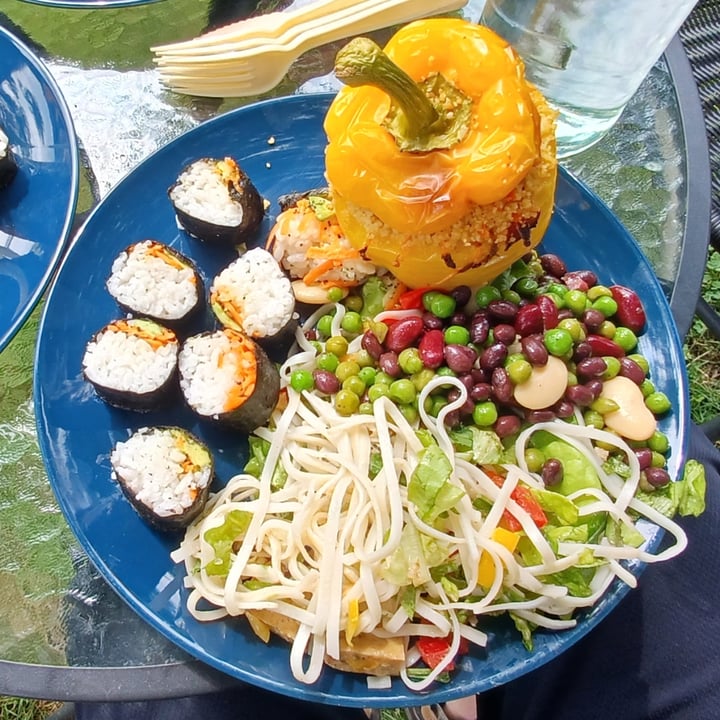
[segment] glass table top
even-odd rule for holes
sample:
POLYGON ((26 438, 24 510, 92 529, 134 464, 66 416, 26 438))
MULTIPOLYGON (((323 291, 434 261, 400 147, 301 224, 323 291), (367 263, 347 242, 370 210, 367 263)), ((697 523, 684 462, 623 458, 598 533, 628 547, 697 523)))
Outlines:
MULTIPOLYGON (((33 354, 40 306, 0 356, 0 522, 5 538, 0 545, 0 692, 58 699, 105 699, 109 681, 113 684, 113 699, 136 699, 201 692, 230 683, 229 679, 194 662, 143 623, 104 583, 77 545, 59 511, 46 478, 37 443, 31 396, 33 354), (125 668, 111 675, 97 668, 125 668), (72 666, 73 680, 63 670, 72 666)), ((82 167, 76 226, 112 186, 151 152, 206 119, 258 98, 203 99, 177 95, 164 89, 153 66, 150 46, 186 39, 253 13, 285 8, 289 4, 267 0, 175 0, 118 8, 76 9, 0 0, 0 23, 28 44, 46 63, 68 103, 79 141, 82 167)), ((563 162, 613 209, 642 247, 669 293, 673 291, 683 260, 683 242, 688 222, 688 171, 686 133, 671 66, 664 58, 655 66, 615 128, 596 147, 563 162)), ((300 59, 277 88, 262 97, 333 90, 338 87, 330 71, 339 43, 311 51, 300 59)), ((471 21, 478 18, 484 0, 472 0, 463 12, 471 21)), ((391 35, 388 30, 375 33, 379 42, 391 35)))

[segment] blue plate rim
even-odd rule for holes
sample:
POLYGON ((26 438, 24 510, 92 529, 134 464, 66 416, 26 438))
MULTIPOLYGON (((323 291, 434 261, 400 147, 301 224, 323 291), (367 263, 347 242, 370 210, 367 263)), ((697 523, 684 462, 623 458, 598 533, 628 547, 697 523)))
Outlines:
MULTIPOLYGON (((164 636, 198 659, 241 680, 278 693, 316 702, 354 707, 410 706, 429 702, 444 702, 469 694, 452 688, 452 684, 435 688, 429 694, 407 693, 389 696, 387 691, 369 691, 360 697, 353 693, 327 693, 312 686, 303 686, 300 690, 289 688, 280 680, 265 677, 260 678, 196 647, 174 627, 157 618, 114 573, 102 555, 98 554, 78 526, 68 519, 69 524, 87 554, 108 583, 135 611, 164 636)), ((314 102, 329 103, 335 93, 306 93, 265 100, 234 109, 204 122, 158 149, 141 163, 151 162, 155 155, 167 152, 176 146, 182 145, 187 135, 204 133, 209 126, 226 123, 247 112, 256 112, 269 105, 314 102)), ((579 194, 629 241, 640 261, 649 264, 638 244, 606 204, 578 178, 561 166, 559 170, 558 183, 569 187, 579 194)), ((604 597, 602 605, 592 610, 579 626, 564 634, 573 636, 571 642, 562 645, 565 650, 596 627, 617 605, 631 588, 617 581, 604 597)), ((677 414, 680 445, 674 452, 678 468, 682 468, 687 457, 689 413, 689 396, 684 365, 680 370, 680 381, 682 406, 677 414)), ((39 399, 43 393, 38 374, 33 380, 39 443, 46 468, 51 450, 43 425, 42 407, 39 399)), ((502 677, 499 684, 510 681, 552 659, 557 653, 551 649, 530 655, 521 672, 511 672, 502 677)), ((675 347, 682 347, 666 297, 657 283, 667 316, 670 320, 671 344, 675 347)), ((101 202, 89 215, 76 235, 67 254, 68 258, 82 238, 84 230, 102 210, 101 202)), ((36 352, 40 354, 45 324, 53 293, 52 287, 41 319, 36 352)), ((72 505, 65 496, 58 496, 58 501, 65 516, 72 512, 72 505)), ((111 191, 133 181, 133 171, 130 171, 111 191)), ((643 571, 645 564, 637 563, 632 566, 636 575, 643 571)), ((662 533, 654 535, 653 547, 660 543, 662 533)), ((61 264, 57 277, 63 273, 61 264)))
POLYGON ((6 329, 0 329, 0 352, 4 349, 23 325, 43 295, 60 263, 69 240, 75 215, 79 192, 80 169, 79 152, 74 124, 68 105, 58 84, 43 61, 21 40, 7 28, 0 26, 0 44, 6 40, 23 57, 25 61, 43 80, 56 102, 61 113, 69 141, 71 172, 69 196, 62 229, 58 241, 51 254, 46 268, 30 297, 24 309, 6 329))

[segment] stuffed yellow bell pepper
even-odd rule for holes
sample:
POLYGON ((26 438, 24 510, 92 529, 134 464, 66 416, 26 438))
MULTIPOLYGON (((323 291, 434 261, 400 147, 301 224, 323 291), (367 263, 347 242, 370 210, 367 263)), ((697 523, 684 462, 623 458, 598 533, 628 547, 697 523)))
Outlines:
POLYGON ((391 271, 408 286, 454 287, 460 284, 476 285, 489 281, 540 242, 552 214, 557 167, 554 138, 554 116, 538 91, 525 80, 523 64, 507 43, 488 29, 457 18, 420 20, 403 27, 382 50, 368 38, 356 38, 338 53, 335 74, 346 84, 331 105, 324 124, 327 135, 326 170, 339 223, 353 246, 367 259, 391 271))

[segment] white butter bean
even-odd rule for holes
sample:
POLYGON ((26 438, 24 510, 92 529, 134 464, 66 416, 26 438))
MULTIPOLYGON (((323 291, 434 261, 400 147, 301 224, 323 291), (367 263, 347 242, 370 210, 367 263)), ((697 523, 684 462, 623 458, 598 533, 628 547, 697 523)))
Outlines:
POLYGON ((530 377, 525 381, 515 386, 514 391, 514 397, 517 403, 526 408, 532 410, 543 409, 551 406, 561 399, 567 387, 568 377, 567 368, 564 362, 556 357, 550 356, 545 365, 533 367, 530 377))
POLYGON ((651 437, 656 429, 657 423, 656 419, 650 410, 645 406, 643 394, 638 385, 626 377, 618 376, 604 382, 600 397, 612 400, 619 406, 618 410, 604 415, 605 424, 610 429, 631 440, 640 441, 646 440, 651 437))

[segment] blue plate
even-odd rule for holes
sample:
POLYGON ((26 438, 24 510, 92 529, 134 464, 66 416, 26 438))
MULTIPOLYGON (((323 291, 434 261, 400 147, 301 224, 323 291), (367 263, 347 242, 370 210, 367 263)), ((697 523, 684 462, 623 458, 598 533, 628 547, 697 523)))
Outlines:
MULTIPOLYGON (((529 654, 506 622, 492 623, 487 651, 464 658, 450 685, 438 685, 421 698, 396 680, 390 690, 369 690, 364 677, 327 669, 319 682, 311 687, 295 681, 289 669, 289 646, 276 639, 266 646, 251 633, 243 619, 202 624, 186 611, 181 569, 168 558, 180 538, 159 534, 140 519, 110 477, 109 453, 116 441, 127 438, 129 430, 150 424, 182 424, 197 433, 214 449, 220 484, 243 467, 246 449, 244 439, 202 425, 183 407, 141 416, 111 408, 99 401, 81 375, 81 357, 91 335, 120 313, 103 286, 114 256, 130 242, 146 238, 160 239, 194 258, 208 280, 231 259, 227 253, 206 247, 179 231, 166 192, 186 163, 203 156, 234 155, 272 206, 257 241, 266 238, 280 194, 323 185, 325 135, 321 126, 330 98, 326 95, 300 95, 243 107, 199 126, 156 152, 116 186, 89 218, 67 254, 45 306, 36 357, 35 402, 41 448, 53 489, 73 531, 102 574, 121 596, 156 629, 197 658, 244 681, 281 693, 313 701, 360 707, 417 704, 460 697, 507 682, 553 658, 590 630, 618 603, 627 589, 619 584, 570 632, 536 635, 536 650, 529 654)), ((640 343, 652 366, 654 382, 670 396, 675 410, 661 422, 672 443, 671 472, 677 475, 684 459, 688 401, 681 345, 665 298, 652 270, 633 240, 599 199, 565 172, 560 173, 556 212, 544 246, 563 255, 571 269, 592 268, 604 282, 628 284, 640 293, 652 323, 640 343)))
POLYGON ((158 2, 158 0, 23 0, 31 4, 70 9, 87 9, 119 8, 143 5, 158 2))
POLYGON ((11 184, 0 192, 0 352, 24 322, 42 294, 61 257, 69 236, 77 199, 79 166, 78 153, 72 121, 64 100, 54 80, 42 62, 22 43, 8 31, 0 26, 0 124, 8 138, 19 170, 11 184))

